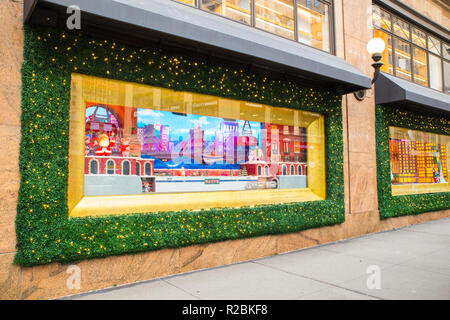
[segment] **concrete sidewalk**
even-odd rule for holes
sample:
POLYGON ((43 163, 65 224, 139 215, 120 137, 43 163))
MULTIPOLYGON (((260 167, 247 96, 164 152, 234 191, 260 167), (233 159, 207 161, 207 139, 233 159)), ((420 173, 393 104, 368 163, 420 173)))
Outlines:
POLYGON ((321 246, 232 265, 188 273, 69 297, 65 299, 231 299, 411 299, 450 299, 450 217, 397 230, 373 234, 321 246), (379 270, 381 289, 368 289, 368 283, 376 284, 377 269, 379 270))

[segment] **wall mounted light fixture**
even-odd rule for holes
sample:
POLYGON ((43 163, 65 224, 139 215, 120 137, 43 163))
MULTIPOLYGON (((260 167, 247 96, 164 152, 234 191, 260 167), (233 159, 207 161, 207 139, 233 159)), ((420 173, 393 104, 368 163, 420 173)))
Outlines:
MULTIPOLYGON (((380 73, 380 70, 383 64, 381 61, 382 57, 382 53, 384 52, 385 48, 385 43, 383 39, 379 38, 373 38, 368 42, 367 47, 367 52, 371 55, 374 62, 372 66, 375 70, 371 83, 373 84, 377 79, 380 73)), ((362 101, 366 96, 366 90, 361 90, 353 93, 357 100, 362 101)))

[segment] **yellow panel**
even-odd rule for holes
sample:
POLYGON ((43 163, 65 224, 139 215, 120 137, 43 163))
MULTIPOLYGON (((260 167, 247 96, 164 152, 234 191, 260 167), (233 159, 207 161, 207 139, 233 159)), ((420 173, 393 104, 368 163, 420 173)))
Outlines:
POLYGON ((315 194, 308 188, 304 189, 262 190, 215 192, 185 193, 171 194, 167 193, 163 194, 141 195, 107 196, 94 196, 84 197, 70 214, 73 217, 122 214, 125 213, 139 213, 156 212, 188 210, 195 210, 215 208, 247 206, 280 203, 287 203, 307 201, 322 200, 322 198, 315 194))
POLYGON ((323 160, 325 156, 325 138, 323 134, 324 128, 324 117, 318 118, 309 125, 307 129, 308 133, 308 147, 307 151, 308 167, 308 173, 307 177, 308 181, 308 185, 312 192, 322 198, 326 198, 326 179, 325 164, 323 160))
POLYGON ((429 183, 413 183, 415 184, 392 185, 392 195, 394 196, 414 194, 430 193, 443 192, 449 192, 450 188, 449 184, 429 183))
POLYGON ((261 104, 186 92, 178 92, 168 89, 133 83, 99 78, 77 74, 72 75, 70 123, 69 162, 69 183, 68 204, 70 217, 110 214, 124 214, 165 211, 194 210, 222 207, 232 207, 320 200, 326 197, 324 118, 319 114, 284 108, 277 108, 261 104), (87 102, 93 103, 187 113, 214 117, 218 116, 281 125, 293 125, 307 128, 308 141, 307 158, 308 184, 309 188, 299 189, 254 190, 242 191, 154 194, 113 196, 84 196, 84 181, 85 107, 87 102))

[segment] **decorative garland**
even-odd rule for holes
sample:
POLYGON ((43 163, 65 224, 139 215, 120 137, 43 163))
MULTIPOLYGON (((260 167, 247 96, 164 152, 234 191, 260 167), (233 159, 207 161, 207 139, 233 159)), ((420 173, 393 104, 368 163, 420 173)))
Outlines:
POLYGON ((450 135, 450 119, 443 116, 439 117, 430 116, 422 113, 411 112, 388 106, 378 106, 376 108, 376 138, 378 194, 379 209, 381 218, 387 218, 399 216, 408 215, 440 210, 444 210, 450 208, 450 192, 446 192, 425 194, 417 194, 397 196, 392 196, 392 192, 390 172, 389 126, 393 126, 416 130, 446 135, 450 135))
POLYGON ((257 74, 167 53, 160 49, 140 49, 88 36, 80 32, 68 32, 55 29, 32 28, 25 26, 24 64, 22 70, 22 137, 19 162, 21 177, 16 223, 18 251, 14 261, 24 266, 48 263, 58 261, 64 263, 86 259, 202 243, 293 232, 310 228, 342 223, 345 219, 344 200, 341 97, 331 92, 302 87, 289 81, 275 80, 257 74), (71 72, 194 92, 316 112, 325 115, 327 185, 327 200, 297 203, 191 211, 120 215, 80 218, 68 218, 67 193, 70 90, 71 72))

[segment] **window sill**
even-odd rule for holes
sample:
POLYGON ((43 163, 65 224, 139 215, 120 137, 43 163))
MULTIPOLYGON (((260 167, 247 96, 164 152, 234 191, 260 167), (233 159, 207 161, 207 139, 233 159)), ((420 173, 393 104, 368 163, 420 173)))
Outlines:
POLYGON ((285 203, 313 201, 325 199, 313 193, 308 187, 303 189, 283 189, 213 192, 181 193, 171 193, 157 194, 98 196, 89 196, 83 197, 80 201, 69 213, 69 217, 80 217, 124 214, 175 211, 208 209, 215 208, 236 207, 285 203))
POLYGON ((395 196, 415 194, 435 193, 442 192, 450 192, 450 183, 429 183, 425 184, 412 184, 392 185, 392 195, 395 196))

